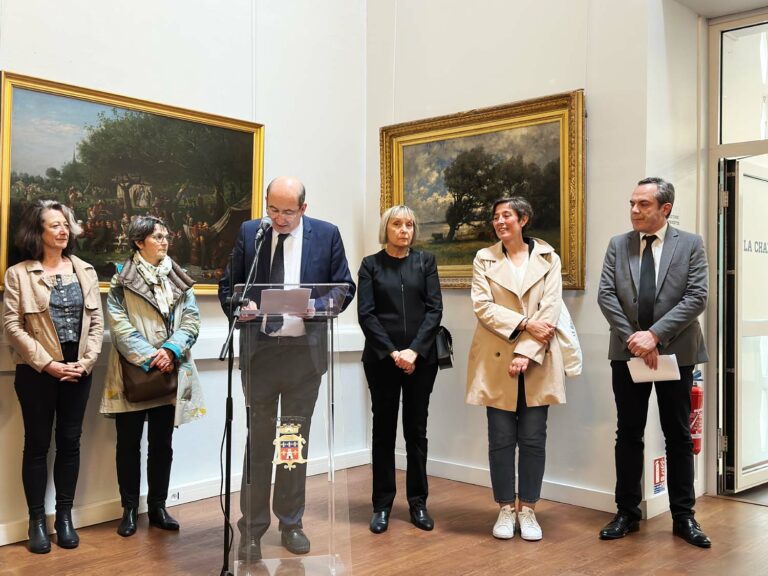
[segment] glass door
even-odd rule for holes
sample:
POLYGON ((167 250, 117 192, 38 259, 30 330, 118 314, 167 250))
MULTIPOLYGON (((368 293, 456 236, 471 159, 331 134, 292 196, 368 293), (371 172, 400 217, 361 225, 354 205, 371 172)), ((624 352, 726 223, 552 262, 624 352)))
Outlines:
POLYGON ((719 264, 721 289, 725 297, 720 301, 720 322, 722 338, 721 372, 724 376, 721 411, 723 438, 720 487, 721 492, 734 493, 768 482, 768 220, 768 153, 734 160, 722 160, 720 173, 721 189, 724 193, 720 218, 719 264))

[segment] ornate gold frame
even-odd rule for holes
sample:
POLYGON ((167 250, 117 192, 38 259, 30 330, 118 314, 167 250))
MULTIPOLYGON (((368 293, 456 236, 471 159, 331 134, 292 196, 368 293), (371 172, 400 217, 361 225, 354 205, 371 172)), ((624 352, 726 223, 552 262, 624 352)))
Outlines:
MULTIPOLYGON (((509 104, 383 127, 380 131, 381 177, 381 212, 394 205, 409 203, 404 196, 403 152, 405 147, 418 144, 484 134, 556 121, 560 127, 560 178, 561 184, 560 203, 562 280, 564 289, 585 289, 585 239, 584 184, 585 162, 583 89, 571 92, 509 104)), ((468 288, 471 282, 473 253, 463 265, 439 265, 441 285, 446 288, 468 288)))
MULTIPOLYGON (((264 126, 259 124, 147 101, 30 77, 3 71, 0 81, 2 85, 2 108, 0 114, 0 142, 2 149, 0 156, 0 290, 4 289, 4 276, 8 263, 8 254, 12 239, 8 238, 11 197, 11 138, 14 89, 18 88, 45 93, 67 99, 75 99, 102 105, 147 113, 251 134, 252 140, 252 168, 250 210, 244 212, 254 219, 261 216, 262 201, 264 126)), ((197 294, 217 294, 217 284, 200 282, 195 287, 197 294)), ((100 282, 102 292, 108 289, 108 282, 100 282)))

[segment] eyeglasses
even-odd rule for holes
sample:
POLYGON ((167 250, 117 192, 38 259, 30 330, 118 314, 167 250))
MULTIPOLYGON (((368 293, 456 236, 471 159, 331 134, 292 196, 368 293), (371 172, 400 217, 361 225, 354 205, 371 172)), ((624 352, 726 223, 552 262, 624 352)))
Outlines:
POLYGON ((287 219, 292 219, 299 214, 300 210, 291 209, 285 210, 280 210, 273 206, 268 206, 267 210, 271 218, 281 215, 287 219))
POLYGON ((152 234, 150 237, 159 243, 165 242, 169 242, 170 240, 170 235, 166 234, 156 233, 157 234, 152 234))

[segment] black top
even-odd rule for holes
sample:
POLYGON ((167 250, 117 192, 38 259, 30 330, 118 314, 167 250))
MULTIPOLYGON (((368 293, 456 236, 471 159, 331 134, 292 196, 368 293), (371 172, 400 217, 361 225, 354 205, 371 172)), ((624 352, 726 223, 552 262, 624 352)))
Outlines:
POLYGON ((396 350, 411 349, 428 362, 436 362, 435 338, 442 318, 442 299, 435 257, 430 253, 411 250, 406 258, 396 258, 388 255, 384 249, 377 253, 364 258, 359 271, 358 290, 358 320, 366 338, 362 359, 364 363, 380 360, 396 350))

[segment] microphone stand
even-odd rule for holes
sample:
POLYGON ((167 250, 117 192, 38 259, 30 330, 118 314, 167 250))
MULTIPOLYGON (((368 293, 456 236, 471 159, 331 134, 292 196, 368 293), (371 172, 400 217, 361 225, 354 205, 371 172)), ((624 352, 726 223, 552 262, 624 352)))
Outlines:
MULTIPOLYGON (((232 389, 234 365, 234 354, 233 335, 241 314, 241 309, 247 293, 255 282, 255 275, 258 263, 260 250, 266 234, 266 229, 260 229, 256 239, 254 259, 248 273, 242 294, 237 296, 234 292, 233 279, 231 275, 233 268, 232 255, 230 255, 230 293, 229 304, 230 310, 228 335, 219 356, 219 361, 228 360, 227 392, 225 422, 225 465, 224 510, 224 539, 223 562, 220 576, 234 576, 229 569, 229 558, 231 546, 231 537, 232 529, 230 521, 231 501, 231 469, 232 459, 231 450, 232 438, 233 406, 232 389)), ((247 458, 249 467, 251 458, 247 458)), ((250 418, 246 420, 248 427, 250 418)), ((250 434, 248 434, 248 443, 250 440, 250 434)))

